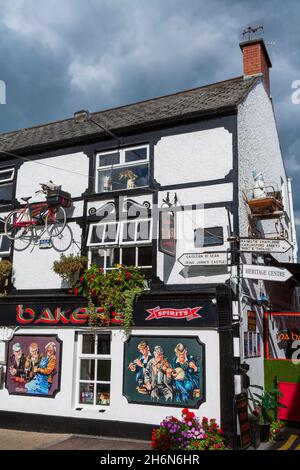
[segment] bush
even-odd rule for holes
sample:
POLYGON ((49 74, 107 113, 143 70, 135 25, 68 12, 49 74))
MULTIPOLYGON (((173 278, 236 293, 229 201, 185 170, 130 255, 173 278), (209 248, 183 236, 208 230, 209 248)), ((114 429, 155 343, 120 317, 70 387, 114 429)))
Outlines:
POLYGON ((173 416, 165 418, 158 429, 154 429, 152 433, 152 448, 156 450, 224 450, 227 448, 225 444, 222 430, 217 424, 215 419, 208 419, 204 417, 201 419, 196 417, 194 413, 186 408, 182 410, 182 419, 180 420, 173 416))

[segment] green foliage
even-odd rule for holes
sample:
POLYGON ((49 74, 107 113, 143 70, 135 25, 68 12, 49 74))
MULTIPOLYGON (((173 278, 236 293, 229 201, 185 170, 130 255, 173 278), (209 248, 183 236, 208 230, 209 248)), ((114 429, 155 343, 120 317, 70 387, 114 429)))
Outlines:
MULTIPOLYGON (((122 318, 122 323, 126 332, 129 330, 133 323, 133 309, 134 303, 139 295, 143 292, 145 279, 144 275, 138 267, 130 266, 116 265, 116 268, 105 273, 97 265, 93 264, 90 268, 86 269, 75 286, 74 291, 74 295, 81 295, 89 300, 90 310, 90 317, 95 325, 97 324, 97 319, 99 319, 101 324, 105 324, 110 317, 113 312, 117 318, 122 318), (103 314, 96 313, 95 309, 95 305, 100 306, 103 310, 103 314)), ((114 323, 118 323, 115 319, 114 323)))
POLYGON ((64 280, 67 281, 70 287, 73 287, 76 281, 75 276, 83 270, 87 265, 88 260, 86 256, 74 255, 73 254, 67 255, 61 254, 60 260, 54 261, 52 270, 64 280))
POLYGON ((11 261, 7 260, 1 260, 0 263, 0 281, 4 281, 9 278, 10 275, 12 271, 12 265, 11 261))
POLYGON ((280 439, 281 434, 281 430, 284 426, 284 423, 278 420, 274 421, 272 421, 270 427, 270 432, 269 437, 271 441, 275 441, 280 439))
POLYGON ((254 385, 252 388, 256 388, 262 390, 262 394, 253 393, 249 391, 251 400, 254 406, 253 412, 258 418, 261 425, 265 424, 269 424, 277 419, 278 409, 280 407, 287 407, 279 402, 279 401, 283 394, 279 390, 277 387, 274 387, 272 391, 263 391, 263 387, 254 385))

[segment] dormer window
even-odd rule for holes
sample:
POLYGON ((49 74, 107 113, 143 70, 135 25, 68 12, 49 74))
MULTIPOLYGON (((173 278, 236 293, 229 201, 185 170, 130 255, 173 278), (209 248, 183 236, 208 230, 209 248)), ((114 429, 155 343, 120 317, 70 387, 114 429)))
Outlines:
POLYGON ((142 187, 147 187, 149 184, 149 146, 141 146, 139 147, 132 147, 109 152, 102 152, 97 154, 96 159, 96 192, 105 192, 123 190, 127 190, 142 187))

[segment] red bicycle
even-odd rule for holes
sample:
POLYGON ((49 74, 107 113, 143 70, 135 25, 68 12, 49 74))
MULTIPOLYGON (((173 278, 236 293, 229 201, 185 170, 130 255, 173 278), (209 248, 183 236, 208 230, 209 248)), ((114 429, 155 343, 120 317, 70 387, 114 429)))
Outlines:
MULTIPOLYGON (((39 228, 44 229, 39 236, 39 239, 46 231, 50 238, 59 236, 65 228, 67 219, 65 209, 58 203, 50 203, 46 201, 38 202, 30 204, 29 201, 32 197, 21 198, 26 204, 26 206, 22 208, 16 209, 9 213, 5 220, 5 233, 8 238, 12 240, 16 240, 26 236, 36 234, 36 229, 39 228)), ((36 194, 43 193, 49 196, 49 189, 46 184, 41 184, 42 190, 36 192, 36 194)))

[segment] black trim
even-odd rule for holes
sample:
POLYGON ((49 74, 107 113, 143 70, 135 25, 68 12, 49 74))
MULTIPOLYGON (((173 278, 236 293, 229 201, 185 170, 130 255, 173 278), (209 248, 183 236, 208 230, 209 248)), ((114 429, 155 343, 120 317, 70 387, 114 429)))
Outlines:
POLYGON ((113 437, 128 438, 146 440, 151 440, 151 435, 152 429, 156 426, 148 424, 134 423, 100 419, 95 419, 55 416, 48 414, 38 414, 18 412, 0 411, 0 428, 28 431, 73 434, 80 434, 100 436, 98 435, 113 437))

